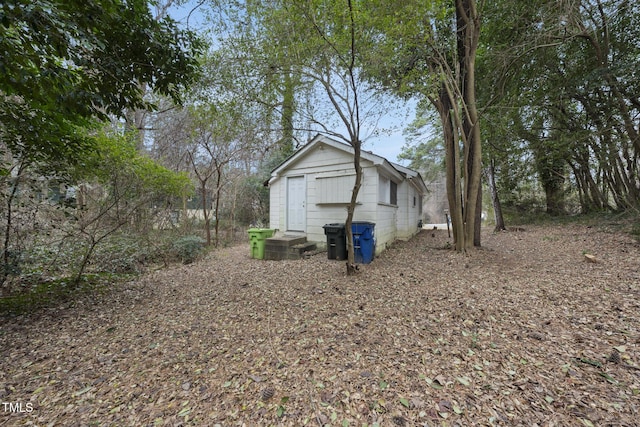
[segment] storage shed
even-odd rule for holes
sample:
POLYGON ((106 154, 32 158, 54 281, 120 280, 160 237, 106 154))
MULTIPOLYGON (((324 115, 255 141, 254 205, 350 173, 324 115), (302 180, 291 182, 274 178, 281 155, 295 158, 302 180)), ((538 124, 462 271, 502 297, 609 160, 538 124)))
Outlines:
MULTIPOLYGON (((270 191, 270 229, 277 229, 277 235, 300 235, 321 246, 325 245, 324 225, 330 223, 344 223, 355 179, 355 171, 353 165, 354 150, 351 146, 323 135, 318 135, 308 143, 300 148, 272 171, 268 184, 270 191)), ((382 157, 362 150, 361 159, 363 177, 354 214, 354 221, 366 221, 375 223, 376 255, 384 250, 388 244, 397 239, 408 239, 418 232, 423 219, 422 202, 427 190, 421 175, 410 169, 391 162, 382 157)))

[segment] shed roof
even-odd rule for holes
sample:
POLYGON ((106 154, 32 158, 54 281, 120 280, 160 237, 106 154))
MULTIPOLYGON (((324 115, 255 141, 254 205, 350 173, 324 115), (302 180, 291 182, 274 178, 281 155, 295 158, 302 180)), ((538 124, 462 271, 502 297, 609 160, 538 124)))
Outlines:
MULTIPOLYGON (((268 185, 279 176, 285 170, 300 159, 313 150, 313 148, 321 144, 327 145, 346 152, 353 155, 354 151, 352 146, 321 134, 318 134, 306 144, 300 148, 272 170, 270 179, 264 185, 268 185)), ((362 150, 361 153, 361 159, 369 161, 393 177, 399 180, 407 179, 411 180, 419 191, 423 194, 427 192, 426 186, 418 172, 395 163, 390 162, 386 159, 369 151, 362 150)))

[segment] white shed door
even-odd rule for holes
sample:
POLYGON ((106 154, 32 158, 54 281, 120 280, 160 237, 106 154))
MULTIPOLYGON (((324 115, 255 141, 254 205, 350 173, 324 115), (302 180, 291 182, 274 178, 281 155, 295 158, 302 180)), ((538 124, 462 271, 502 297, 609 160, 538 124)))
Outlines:
POLYGON ((305 231, 305 216, 306 218, 305 201, 306 196, 305 187, 305 180, 304 175, 300 177, 289 177, 287 180, 287 230, 292 231, 305 231))

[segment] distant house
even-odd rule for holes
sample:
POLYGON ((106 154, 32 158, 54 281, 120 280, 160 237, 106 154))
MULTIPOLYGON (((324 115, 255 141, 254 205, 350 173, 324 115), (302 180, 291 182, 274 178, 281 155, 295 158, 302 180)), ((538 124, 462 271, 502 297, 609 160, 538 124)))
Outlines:
MULTIPOLYGON (((354 151, 351 146, 319 134, 298 150, 272 171, 268 184, 270 191, 270 228, 275 229, 281 234, 306 236, 308 241, 318 242, 319 246, 326 242, 323 225, 330 223, 344 223, 347 215, 346 208, 350 200, 355 178, 353 163, 354 151)), ((390 162, 384 158, 364 150, 361 155, 363 178, 354 215, 354 221, 366 221, 375 223, 376 253, 380 253, 390 243, 397 239, 407 239, 417 233, 423 218, 422 202, 427 190, 420 174, 410 169, 390 162)))

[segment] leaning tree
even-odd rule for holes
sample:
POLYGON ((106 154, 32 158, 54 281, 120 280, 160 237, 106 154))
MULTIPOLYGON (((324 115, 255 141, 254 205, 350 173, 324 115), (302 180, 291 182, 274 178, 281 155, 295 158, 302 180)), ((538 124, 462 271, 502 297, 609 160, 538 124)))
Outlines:
POLYGON ((452 3, 435 1, 408 1, 391 5, 383 0, 371 3, 373 23, 378 34, 377 41, 366 69, 371 78, 382 83, 386 87, 404 96, 428 100, 438 110, 442 127, 445 150, 447 193, 454 234, 454 245, 456 250, 465 251, 480 244, 481 182, 482 162, 479 113, 477 108, 475 63, 479 44, 481 21, 480 7, 484 3, 473 0, 456 0, 452 3))

